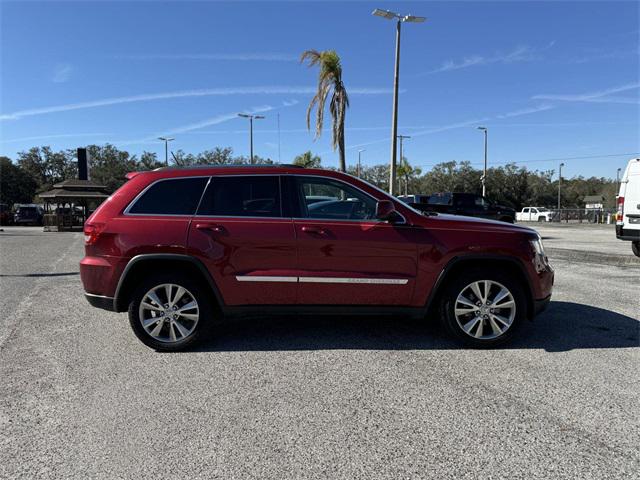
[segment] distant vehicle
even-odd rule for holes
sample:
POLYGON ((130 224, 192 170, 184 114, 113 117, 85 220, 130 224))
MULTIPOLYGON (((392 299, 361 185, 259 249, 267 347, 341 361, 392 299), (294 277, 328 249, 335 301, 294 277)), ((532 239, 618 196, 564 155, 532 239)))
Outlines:
POLYGON ((8 205, 4 203, 0 203, 0 225, 8 225, 12 223, 13 217, 11 213, 11 210, 8 205))
POLYGON ((408 204, 421 203, 428 203, 429 195, 421 194, 416 194, 412 195, 402 195, 398 196, 399 199, 404 202, 408 204))
POLYGON ((550 222, 555 217, 555 213, 546 208, 542 207, 526 207, 522 209, 522 211, 516 213, 516 221, 521 221, 550 222))
POLYGON ((34 225, 43 226, 43 218, 44 212, 41 206, 33 204, 28 204, 26 205, 21 205, 17 206, 14 215, 14 223, 17 225, 34 225))
POLYGON ((414 208, 425 213, 431 212, 444 213, 490 219, 502 221, 510 223, 514 223, 516 218, 515 210, 509 207, 499 205, 480 195, 467 193, 449 192, 431 194, 424 202, 408 203, 414 208))
POLYGON ((618 239, 632 242, 632 250, 635 255, 640 257, 640 157, 629 161, 621 180, 617 202, 616 225, 616 235, 618 239))

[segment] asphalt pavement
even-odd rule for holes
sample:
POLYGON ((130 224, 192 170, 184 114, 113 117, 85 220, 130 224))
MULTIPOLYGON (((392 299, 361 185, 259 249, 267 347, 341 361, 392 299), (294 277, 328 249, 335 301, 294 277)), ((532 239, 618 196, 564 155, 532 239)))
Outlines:
MULTIPOLYGON (((640 265, 582 261, 560 253, 550 258, 558 273, 553 299, 547 311, 523 328, 515 342, 502 349, 483 351, 460 348, 437 325, 400 319, 365 318, 248 318, 220 325, 213 339, 191 352, 159 354, 142 345, 131 333, 126 316, 94 309, 84 300, 77 267, 83 252, 81 233, 44 233, 37 229, 6 228, 0 237, 0 478, 192 478, 343 478, 347 479, 400 478, 545 478, 605 479, 636 478, 640 467, 640 373, 640 265)), ((567 250, 583 248, 572 233, 566 235, 567 250)), ((564 230, 553 234, 560 249, 564 230)))

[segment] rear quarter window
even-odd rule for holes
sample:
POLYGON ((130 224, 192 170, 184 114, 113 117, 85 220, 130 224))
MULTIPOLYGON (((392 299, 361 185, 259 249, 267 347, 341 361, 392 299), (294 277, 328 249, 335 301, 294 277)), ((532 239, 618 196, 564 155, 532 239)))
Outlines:
POLYGON ((199 202, 205 187, 209 179, 208 177, 197 177, 193 178, 187 178, 165 179, 158 181, 150 186, 128 209, 127 213, 132 214, 161 215, 194 215, 199 202))

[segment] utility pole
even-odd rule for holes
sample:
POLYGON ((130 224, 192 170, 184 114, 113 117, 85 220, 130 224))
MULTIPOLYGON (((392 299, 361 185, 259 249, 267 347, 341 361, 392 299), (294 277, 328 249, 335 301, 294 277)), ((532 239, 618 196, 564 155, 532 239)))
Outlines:
POLYGON ((171 141, 175 140, 174 138, 170 137, 158 137, 158 139, 164 141, 165 145, 165 165, 168 166, 168 143, 171 141))
MULTIPOLYGON (((406 139, 410 139, 411 137, 412 136, 402 135, 397 135, 397 137, 400 141, 400 155, 399 164, 402 165, 403 159, 403 140, 406 139)), ((408 172, 405 171, 405 195, 408 195, 408 172)))
POLYGON ((410 15, 403 15, 393 12, 376 8, 371 14, 377 16, 390 20, 396 19, 396 43, 394 73, 393 107, 392 118, 391 145, 390 172, 389 191, 390 195, 394 195, 396 176, 397 133, 398 107, 399 75, 401 25, 404 22, 421 23, 425 21, 426 17, 421 17, 410 15))
POLYGON ((264 119, 265 117, 261 115, 246 114, 240 113, 237 115, 244 118, 248 118, 250 122, 250 163, 254 165, 253 143, 253 120, 256 119, 264 119))
POLYGON ((616 196, 617 196, 620 189, 620 182, 619 175, 620 177, 621 168, 618 168, 616 174, 616 186, 617 184, 616 196))
POLYGON ((488 149, 487 151, 488 143, 488 131, 486 127, 480 126, 478 129, 484 132, 484 166, 482 180, 481 178, 482 184, 482 197, 486 196, 486 189, 487 167, 487 159, 488 149))
POLYGON ((367 150, 363 149, 360 149, 359 151, 358 149, 358 156, 357 173, 357 177, 360 178, 361 178, 361 153, 367 150))
POLYGON ((280 113, 278 113, 277 115, 277 119, 278 139, 278 163, 281 163, 281 145, 280 126, 280 113))
POLYGON ((560 163, 559 165, 559 169, 558 190, 558 199, 557 203, 558 215, 560 215, 561 203, 561 191, 562 173, 562 169, 565 165, 564 163, 560 163))

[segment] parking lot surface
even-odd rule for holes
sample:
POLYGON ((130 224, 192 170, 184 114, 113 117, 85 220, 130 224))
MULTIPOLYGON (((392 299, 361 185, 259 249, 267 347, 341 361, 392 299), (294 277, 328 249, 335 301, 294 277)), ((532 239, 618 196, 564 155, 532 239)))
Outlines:
POLYGON ((77 266, 83 252, 82 233, 44 233, 38 228, 6 228, 0 235, 0 376, 0 478, 394 478, 579 478, 637 478, 640 464, 638 445, 640 400, 639 311, 640 264, 617 265, 608 261, 612 248, 630 249, 629 244, 572 225, 571 230, 544 226, 541 230, 557 273, 554 297, 547 311, 523 328, 515 342, 502 349, 483 351, 460 348, 432 323, 384 318, 249 318, 222 325, 211 340, 190 353, 162 354, 150 350, 134 338, 125 315, 92 309, 83 297, 77 266), (602 252, 587 263, 559 249, 602 252))

